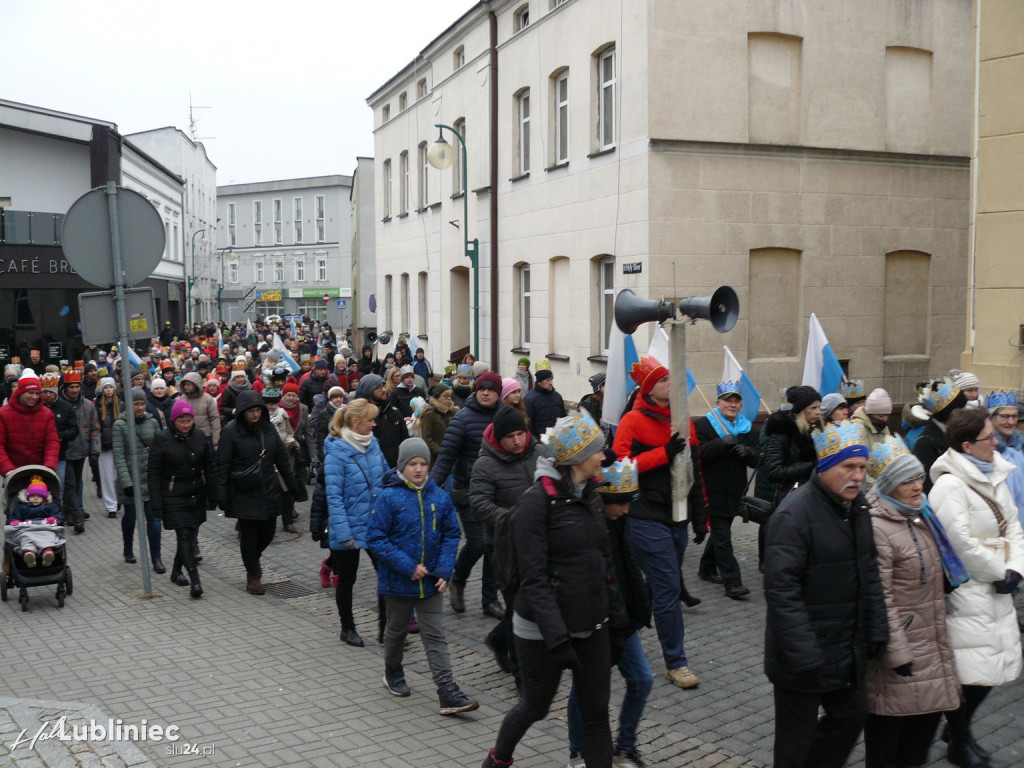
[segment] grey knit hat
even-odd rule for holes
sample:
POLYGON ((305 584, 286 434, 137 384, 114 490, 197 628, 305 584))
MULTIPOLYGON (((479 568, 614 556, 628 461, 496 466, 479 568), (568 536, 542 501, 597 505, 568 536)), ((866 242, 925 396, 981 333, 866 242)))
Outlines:
POLYGON ((135 387, 131 389, 132 393, 132 401, 147 401, 147 395, 145 389, 141 387, 135 387))
POLYGON ((829 393, 822 398, 821 405, 821 417, 823 421, 827 421, 835 409, 841 405, 846 405, 846 399, 842 394, 836 393, 829 393))
POLYGON ((416 437, 411 437, 402 441, 400 445, 396 467, 400 473, 403 471, 407 463, 413 459, 418 457, 430 462, 430 450, 426 443, 423 439, 416 437))
POLYGON ((916 476, 924 473, 923 465, 913 454, 905 453, 897 456, 891 460, 875 480, 873 487, 876 492, 886 496, 891 496, 893 490, 903 483, 916 476))

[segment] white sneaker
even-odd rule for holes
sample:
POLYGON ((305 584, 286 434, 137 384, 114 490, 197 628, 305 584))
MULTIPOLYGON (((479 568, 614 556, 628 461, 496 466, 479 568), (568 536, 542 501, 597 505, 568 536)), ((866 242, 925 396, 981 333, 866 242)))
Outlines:
POLYGON ((586 764, 581 754, 575 751, 571 751, 570 754, 567 768, 586 768, 586 764))

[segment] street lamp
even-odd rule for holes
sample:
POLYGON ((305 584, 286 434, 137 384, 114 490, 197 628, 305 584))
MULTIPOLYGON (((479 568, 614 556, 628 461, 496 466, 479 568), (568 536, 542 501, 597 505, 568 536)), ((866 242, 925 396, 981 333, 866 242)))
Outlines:
MULTIPOLYGON (((186 326, 191 327, 192 323, 192 313, 191 290, 195 283, 195 261, 196 237, 201 234, 204 234, 206 230, 204 228, 197 231, 192 235, 191 244, 191 273, 187 279, 186 314, 186 326)), ((204 244, 208 241, 205 236, 201 242, 204 244)))
POLYGON ((473 321, 473 358, 479 358, 479 272, 478 259, 479 241, 476 237, 470 241, 469 234, 468 195, 467 150, 464 136, 452 127, 444 124, 435 124, 439 129, 439 137, 430 147, 427 154, 428 163, 436 169, 445 170, 451 166, 455 158, 455 150, 443 137, 442 129, 448 129, 460 142, 462 154, 462 184, 464 215, 462 228, 464 237, 464 253, 469 258, 473 273, 473 299, 472 303, 473 321))

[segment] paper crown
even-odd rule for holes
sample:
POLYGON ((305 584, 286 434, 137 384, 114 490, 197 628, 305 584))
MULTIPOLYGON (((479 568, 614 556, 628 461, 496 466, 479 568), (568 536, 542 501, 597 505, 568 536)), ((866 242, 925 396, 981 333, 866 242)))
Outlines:
POLYGON ((858 428, 851 422, 847 420, 839 423, 831 423, 822 431, 816 431, 813 436, 813 440, 818 460, 818 470, 823 471, 849 458, 857 456, 868 457, 868 450, 861 437, 858 428))
POLYGON ((60 373, 45 373, 40 377, 41 387, 44 389, 50 389, 54 390, 58 389, 60 381, 60 373))
POLYGON ((940 381, 934 381, 924 387, 918 397, 921 405, 933 414, 943 410, 947 406, 956 398, 960 391, 948 377, 940 381))
POLYGON ((67 369, 64 374, 64 385, 66 386, 70 384, 80 384, 82 379, 82 371, 75 369, 67 369))
POLYGON ((312 362, 312 358, 310 354, 308 353, 303 353, 300 357, 300 363, 307 362, 312 362))
POLYGON ((407 375, 414 375, 415 373, 412 365, 405 365, 401 367, 400 372, 403 377, 407 375))
POLYGON ((865 397, 865 389, 863 380, 855 379, 850 380, 846 380, 841 383, 838 391, 849 401, 861 399, 865 397))
POLYGON ((877 479, 897 457, 911 454, 902 438, 898 436, 889 436, 882 442, 878 443, 871 449, 867 465, 867 472, 872 479, 877 479))
POLYGON ((231 371, 236 374, 239 373, 245 373, 246 366, 244 362, 236 360, 231 366, 231 371))
POLYGON ((460 364, 455 372, 458 377, 463 377, 474 378, 473 367, 471 364, 460 364))
POLYGON ((546 370, 551 370, 550 360, 545 359, 540 359, 535 364, 535 371, 546 370))
POLYGON ((556 463, 561 464, 576 464, 594 453, 603 443, 604 435, 599 426, 586 410, 574 412, 557 420, 554 426, 547 429, 541 439, 548 447, 556 463))
POLYGON ((628 457, 617 461, 602 469, 601 476, 605 482, 596 489, 606 497, 627 496, 631 497, 639 491, 637 461, 628 457))
POLYGON ((74 362, 74 368, 77 369, 84 369, 86 363, 82 360, 78 360, 74 362))
POLYGON ((231 367, 225 362, 222 361, 217 363, 215 370, 217 374, 224 373, 230 373, 231 367))
POLYGON ((741 384, 739 381, 731 380, 723 380, 717 385, 716 392, 718 398, 733 394, 742 397, 741 384))
POLYGON ((1007 389, 997 389, 988 394, 986 398, 986 404, 991 415, 998 409, 1004 407, 1010 407, 1017 408, 1018 402, 1015 392, 1007 389))
POLYGON ((668 374, 668 369, 664 366, 655 358, 651 355, 643 355, 637 362, 632 365, 630 372, 630 377, 640 386, 642 393, 647 394, 656 382, 668 374))

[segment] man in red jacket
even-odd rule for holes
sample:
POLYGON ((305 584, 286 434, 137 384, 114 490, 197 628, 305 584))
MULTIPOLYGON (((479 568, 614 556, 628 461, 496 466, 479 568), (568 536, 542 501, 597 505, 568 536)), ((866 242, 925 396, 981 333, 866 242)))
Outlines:
POLYGON ((33 464, 46 466, 56 471, 59 457, 60 445, 53 413, 42 404, 40 378, 30 369, 26 369, 21 375, 8 403, 0 408, 0 475, 5 475, 22 466, 33 464))

